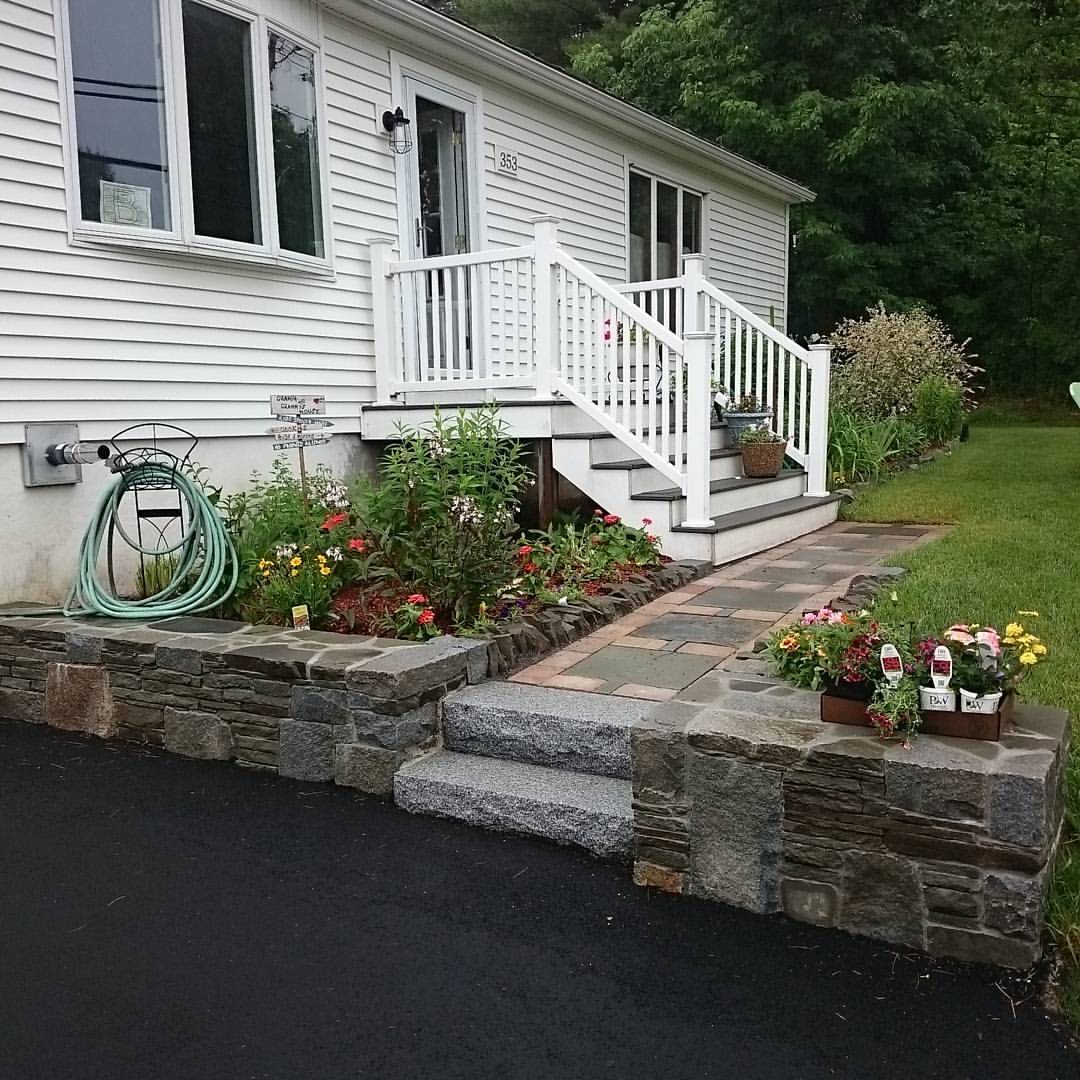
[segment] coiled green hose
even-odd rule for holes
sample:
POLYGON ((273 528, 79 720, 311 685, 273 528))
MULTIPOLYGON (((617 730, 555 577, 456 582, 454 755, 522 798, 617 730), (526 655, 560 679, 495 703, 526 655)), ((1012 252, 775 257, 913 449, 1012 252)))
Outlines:
POLYGON ((103 493, 81 542, 76 578, 61 610, 67 616, 94 614, 117 619, 161 618, 202 612, 218 606, 232 594, 238 581, 239 563, 237 552, 218 512, 199 483, 179 469, 151 461, 121 471, 115 484, 103 493), (132 489, 150 487, 173 487, 180 492, 189 507, 190 525, 173 547, 146 549, 124 529, 119 513, 125 494, 132 489), (178 554, 178 562, 170 584, 147 598, 132 601, 117 596, 111 586, 99 578, 98 565, 101 546, 112 529, 140 556, 164 556, 178 554), (202 564, 197 576, 189 582, 201 554, 202 564))

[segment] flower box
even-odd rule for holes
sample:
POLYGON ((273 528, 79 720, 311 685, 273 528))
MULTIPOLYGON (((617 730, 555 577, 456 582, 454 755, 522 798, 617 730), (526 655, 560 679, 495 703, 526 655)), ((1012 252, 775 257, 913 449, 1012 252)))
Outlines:
MULTIPOLYGON (((1008 694, 1001 700, 1000 707, 991 712, 977 712, 926 710, 921 711, 921 731, 925 734, 980 740, 999 740, 1011 716, 1014 695, 1008 694)), ((842 684, 825 690, 821 696, 821 718, 823 722, 853 726, 872 727, 866 712, 871 690, 868 684, 848 685, 842 684)))

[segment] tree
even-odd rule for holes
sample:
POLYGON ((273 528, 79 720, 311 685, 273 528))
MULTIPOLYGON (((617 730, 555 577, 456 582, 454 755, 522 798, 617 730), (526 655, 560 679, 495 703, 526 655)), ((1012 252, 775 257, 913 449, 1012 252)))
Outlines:
POLYGON ((801 333, 820 331, 882 299, 890 307, 931 306, 963 337, 973 337, 997 383, 1058 385, 1080 366, 1075 288, 1080 245, 1080 129, 1077 86, 1080 26, 1075 5, 1011 0, 834 0, 781 0, 765 5, 743 0, 699 0, 680 9, 653 8, 622 36, 585 39, 573 49, 574 70, 613 92, 704 136, 804 181, 819 191, 818 201, 792 215, 798 244, 792 259, 792 326, 801 333))
POLYGON ((551 64, 565 66, 568 62, 566 46, 610 23, 629 28, 637 14, 650 5, 650 0, 634 3, 627 0, 447 0, 431 0, 431 5, 445 10, 478 29, 526 51, 551 64))

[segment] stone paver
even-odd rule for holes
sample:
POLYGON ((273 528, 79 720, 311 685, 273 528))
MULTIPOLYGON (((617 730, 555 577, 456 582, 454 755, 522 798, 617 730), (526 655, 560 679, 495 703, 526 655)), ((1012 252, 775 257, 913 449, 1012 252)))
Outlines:
POLYGON ((713 574, 662 596, 621 619, 511 677, 517 683, 575 689, 651 701, 708 700, 717 675, 741 669, 738 654, 775 625, 782 625, 808 608, 819 607, 844 592, 850 579, 895 553, 941 535, 943 530, 934 527, 839 523, 744 560, 717 569, 713 574))

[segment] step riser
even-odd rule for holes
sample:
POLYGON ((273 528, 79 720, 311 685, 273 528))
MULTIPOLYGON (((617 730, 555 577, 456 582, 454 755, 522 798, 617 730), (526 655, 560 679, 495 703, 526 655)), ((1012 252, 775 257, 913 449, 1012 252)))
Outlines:
MULTIPOLYGON (((715 517, 792 498, 803 494, 805 490, 805 476, 801 473, 795 473, 789 476, 772 483, 755 485, 731 491, 712 493, 710 497, 710 516, 715 517)), ((672 526, 680 525, 686 518, 686 503, 684 498, 673 502, 670 519, 672 526)))
MULTIPOLYGON (((670 484, 670 480, 653 467, 628 470, 630 493, 635 495, 644 492, 657 490, 670 484)), ((710 459, 710 480, 730 479, 741 475, 741 457, 735 455, 710 459)))
POLYGON ((839 504, 834 502, 827 505, 817 506, 800 513, 792 514, 715 534, 671 534, 670 541, 673 553, 682 545, 696 552, 702 551, 700 541, 709 541, 708 550, 701 554, 677 554, 678 558, 711 558, 715 565, 723 565, 780 545, 833 523, 837 518, 839 504))
POLYGON ((394 777, 394 803, 409 812, 446 818, 497 831, 528 835, 582 848, 602 858, 626 861, 631 854, 633 831, 630 781, 596 777, 577 777, 568 773, 442 751, 403 766, 394 777))
POLYGON ((447 699, 444 705, 443 730, 445 747, 454 751, 621 779, 629 779, 631 767, 629 730, 627 726, 583 721, 574 715, 562 716, 486 708, 482 710, 447 699))
MULTIPOLYGON (((589 453, 589 460, 593 463, 604 463, 625 460, 633 456, 634 452, 618 439, 611 437, 590 440, 589 453)), ((727 435, 726 428, 713 426, 710 430, 710 449, 723 449, 727 447, 727 435)), ((661 452, 659 437, 657 443, 657 453, 661 452)))

